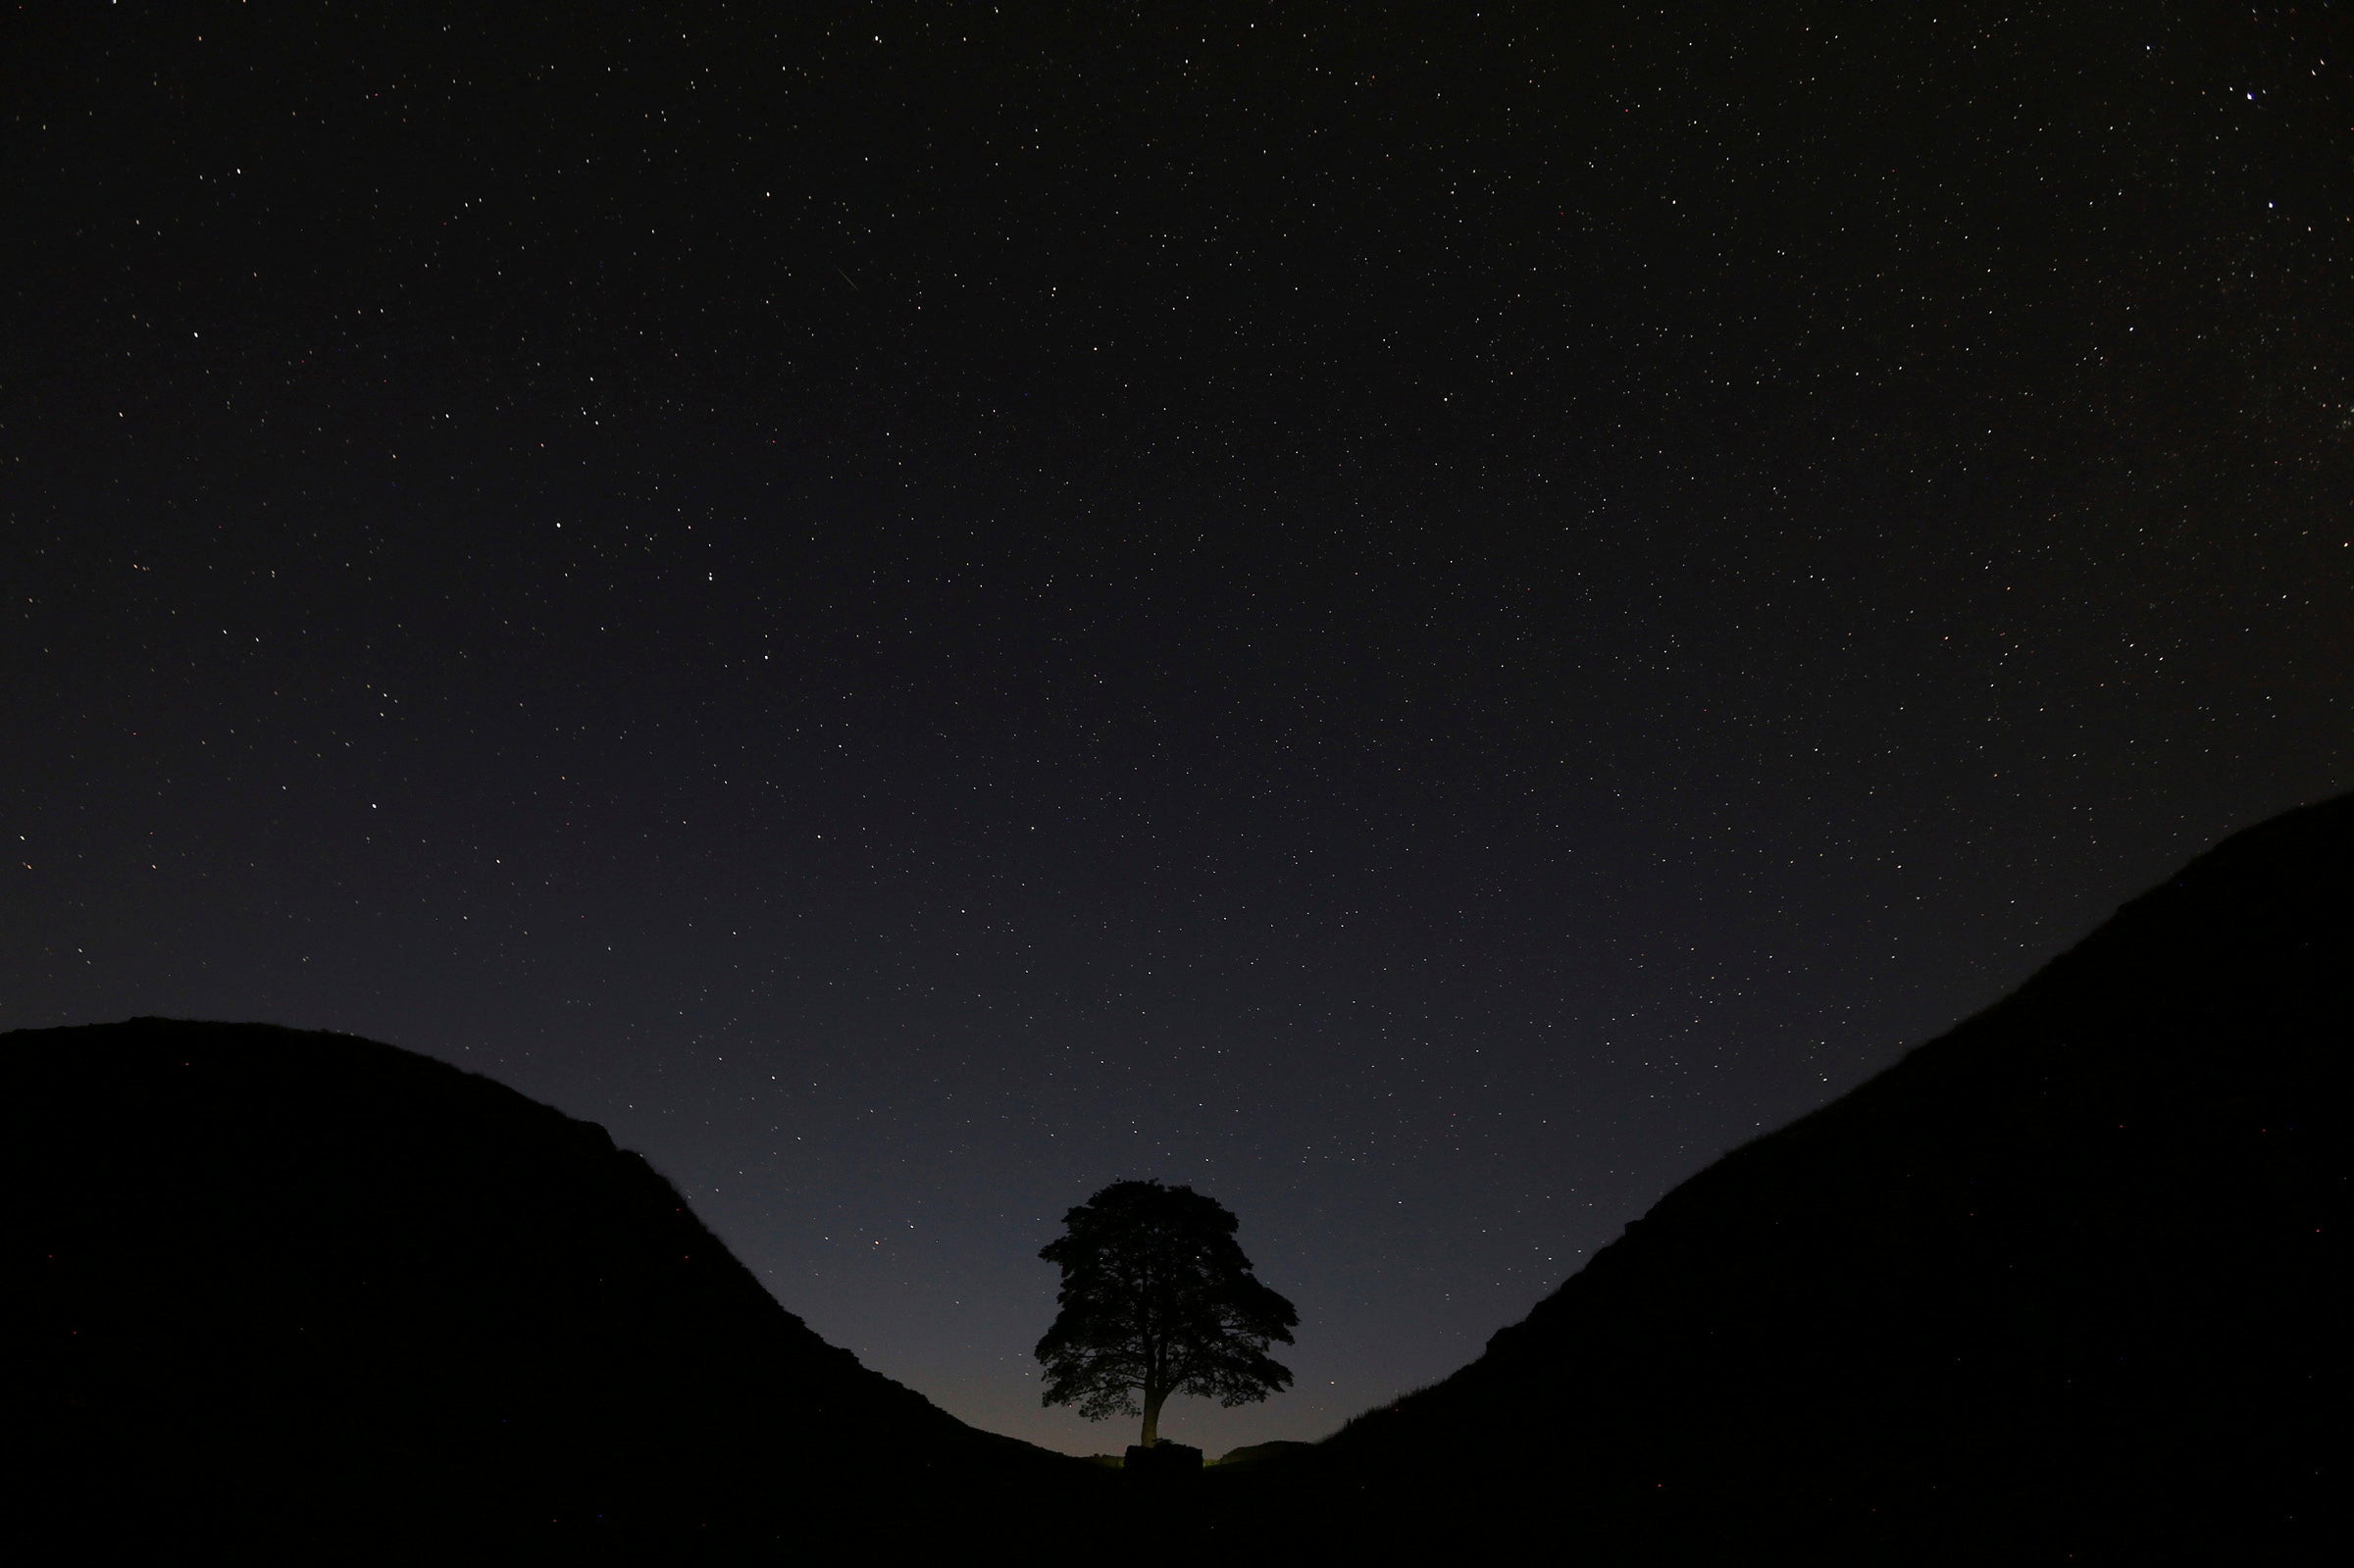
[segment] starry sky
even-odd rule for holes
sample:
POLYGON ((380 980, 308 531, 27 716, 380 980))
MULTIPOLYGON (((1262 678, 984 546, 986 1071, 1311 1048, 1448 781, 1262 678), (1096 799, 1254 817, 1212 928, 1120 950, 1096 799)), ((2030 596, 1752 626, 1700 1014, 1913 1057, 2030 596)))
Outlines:
POLYGON ((175 1013, 353 1031, 457 1061, 604 1126, 654 1162, 793 1311, 967 1421, 1082 1453, 1133 1435, 1039 1407, 1031 1346, 1051 1317, 1060 1213, 1116 1178, 1189 1182, 1232 1206, 1261 1277, 1301 1308, 1295 1391, 1236 1412, 1180 1400, 1162 1430, 1207 1447, 1309 1436, 1463 1363, 1674 1183, 1989 1002, 2168 869, 2233 828, 2354 784, 2354 31, 2343 4, 67 4, 0 21, 0 1028, 175 1013))

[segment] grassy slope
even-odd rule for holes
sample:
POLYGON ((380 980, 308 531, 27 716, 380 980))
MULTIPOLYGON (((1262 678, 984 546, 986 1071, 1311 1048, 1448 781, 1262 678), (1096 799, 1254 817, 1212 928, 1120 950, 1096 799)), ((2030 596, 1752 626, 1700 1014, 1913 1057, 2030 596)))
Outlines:
POLYGON ((1637 1560, 1762 1556, 2138 1561, 2257 1549, 2296 1556, 2334 1535, 2344 1469, 2324 1415, 2342 1406, 2348 1044, 2354 1033, 2354 796, 2294 813, 2236 836, 2134 903, 2013 995, 1823 1110, 1732 1153, 1674 1191, 1470 1366, 1441 1384, 1359 1419, 1310 1456, 1238 1486, 1228 1534, 1302 1546, 1413 1540, 1637 1560))
POLYGON ((136 1539, 265 1541, 286 1549, 484 1546, 693 1550, 959 1535, 1019 1490, 1048 1495, 1094 1480, 1067 1460, 970 1429, 824 1341, 777 1304, 640 1156, 616 1149, 603 1132, 448 1065, 363 1039, 260 1027, 142 1020, 6 1037, 4 1135, 12 1159, 12 1261, 27 1283, 33 1328, 10 1413, 44 1464, 50 1526, 136 1539))

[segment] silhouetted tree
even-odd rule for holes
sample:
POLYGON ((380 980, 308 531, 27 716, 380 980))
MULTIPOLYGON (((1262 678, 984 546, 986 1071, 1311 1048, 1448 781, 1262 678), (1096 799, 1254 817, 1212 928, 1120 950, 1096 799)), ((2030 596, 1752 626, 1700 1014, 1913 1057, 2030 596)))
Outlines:
POLYGON ((1259 1400, 1290 1386, 1293 1374, 1266 1354, 1270 1341, 1292 1343, 1298 1315, 1290 1301, 1256 1280, 1234 1237, 1237 1218, 1219 1203, 1183 1186, 1168 1188, 1155 1181, 1127 1181, 1109 1186, 1065 1215, 1066 1232, 1039 1254, 1062 1269, 1058 1315, 1034 1352, 1049 1373, 1044 1404, 1074 1404, 1088 1420, 1142 1413, 1142 1445, 1157 1443, 1157 1418, 1165 1398, 1178 1391, 1217 1399, 1227 1407, 1259 1400))

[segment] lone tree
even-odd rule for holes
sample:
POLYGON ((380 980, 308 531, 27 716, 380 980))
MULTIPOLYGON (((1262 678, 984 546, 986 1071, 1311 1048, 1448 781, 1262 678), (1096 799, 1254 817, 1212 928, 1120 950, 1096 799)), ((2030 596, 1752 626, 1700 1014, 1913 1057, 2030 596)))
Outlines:
POLYGON ((1213 1198, 1154 1181, 1127 1181, 1107 1187, 1065 1215, 1066 1232, 1039 1254, 1062 1270, 1058 1315, 1035 1349, 1048 1374, 1043 1404, 1074 1404, 1088 1420, 1142 1413, 1142 1446, 1156 1444, 1159 1410, 1172 1392, 1213 1397, 1228 1407, 1257 1401, 1290 1386, 1293 1374, 1265 1353, 1270 1342, 1291 1343, 1298 1317, 1291 1302, 1254 1278, 1250 1261, 1234 1239, 1237 1218, 1213 1198))

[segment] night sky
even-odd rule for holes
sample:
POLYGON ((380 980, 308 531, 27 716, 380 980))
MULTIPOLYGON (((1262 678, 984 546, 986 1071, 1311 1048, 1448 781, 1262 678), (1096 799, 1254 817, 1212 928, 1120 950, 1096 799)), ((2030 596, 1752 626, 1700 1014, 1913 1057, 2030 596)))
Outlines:
POLYGON ((1060 1214, 1116 1178, 1190 1182, 1233 1207, 1260 1276, 1301 1309, 1295 1391, 1239 1412, 1173 1402, 1163 1432, 1206 1447, 1315 1435, 1466 1361, 1674 1183, 1996 998, 2129 896, 2227 831, 2354 784, 2354 23, 2343 5, 554 5, 58 3, 0 22, 0 1028, 171 1013, 347 1030, 450 1059, 602 1125, 654 1162, 793 1312, 967 1421, 1083 1453, 1134 1434, 1039 1407, 1031 1347, 1051 1317, 1060 1214))

